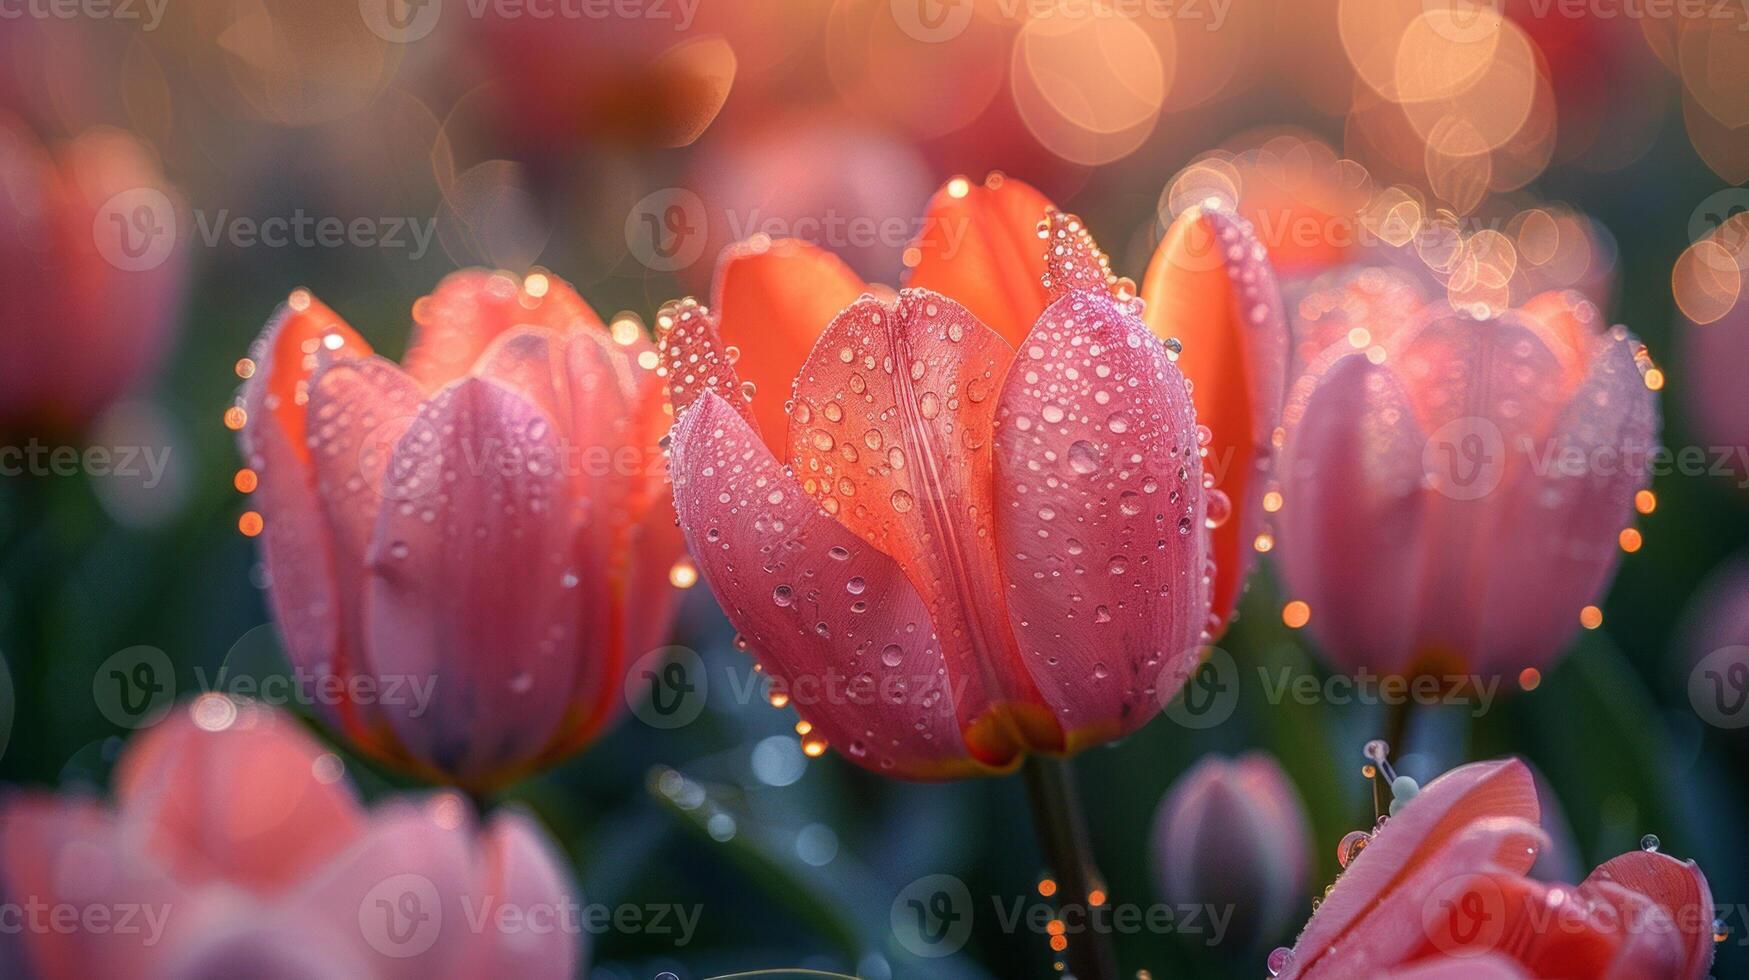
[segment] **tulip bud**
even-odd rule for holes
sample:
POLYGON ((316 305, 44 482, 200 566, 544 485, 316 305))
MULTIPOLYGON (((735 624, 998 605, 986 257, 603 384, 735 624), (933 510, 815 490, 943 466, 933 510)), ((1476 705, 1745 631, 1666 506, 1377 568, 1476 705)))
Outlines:
POLYGON ((186 269, 186 251, 178 242, 176 204, 148 149, 129 135, 113 130, 91 130, 61 147, 43 147, 26 131, 0 115, 0 292, 7 300, 0 308, 0 429, 35 434, 80 430, 162 361, 177 321, 186 269))
POLYGON ((1234 955, 1249 955, 1281 936, 1288 923, 1304 911, 1309 863, 1309 823, 1299 794, 1274 758, 1258 751, 1233 759, 1207 755, 1173 785, 1155 815, 1151 857, 1159 898, 1173 905, 1206 906, 1213 917, 1231 916, 1231 923, 1220 947, 1234 955))
POLYGON ((629 663, 662 641, 676 595, 669 582, 681 546, 666 497, 659 439, 669 420, 649 343, 635 324, 620 322, 610 331, 568 285, 542 272, 525 277, 465 269, 413 306, 417 332, 403 367, 373 354, 360 336, 306 291, 296 291, 257 344, 242 400, 244 453, 260 481, 256 496, 276 617, 294 664, 347 694, 326 718, 369 754, 428 776, 483 792, 567 756, 601 732, 624 697, 629 663))

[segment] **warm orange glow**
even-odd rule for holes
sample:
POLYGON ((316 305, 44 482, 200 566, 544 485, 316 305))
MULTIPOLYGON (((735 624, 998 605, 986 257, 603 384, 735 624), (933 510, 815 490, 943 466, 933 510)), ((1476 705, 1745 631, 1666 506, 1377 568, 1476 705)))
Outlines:
POLYGON ((1622 550, 1630 554, 1638 551, 1642 547, 1643 539, 1641 532, 1634 528, 1626 528, 1620 532, 1618 540, 1622 550))
POLYGON ((1054 951, 1060 952, 1066 949, 1068 944, 1066 937, 1059 935, 1051 937, 1050 943, 1051 947, 1054 951))
POLYGON ((1520 672, 1518 679, 1521 689, 1528 692, 1534 690, 1541 684, 1541 672, 1535 668, 1528 667, 1520 672))
POLYGON ((1054 880, 1050 878, 1045 878, 1038 883, 1037 888, 1040 895, 1045 897, 1049 897, 1055 894, 1057 890, 1057 886, 1054 880))
POLYGON ((223 417, 224 425, 229 429, 234 431, 242 429, 247 424, 247 413, 241 406, 232 406, 226 410, 223 417))
POLYGON ((239 518, 238 525, 240 532, 247 537, 254 537, 259 535, 264 527, 264 521, 260 513, 253 511, 246 511, 239 518))
POLYGON ((669 576, 670 584, 679 589, 689 589, 697 583, 699 575, 696 566, 687 558, 682 557, 671 567, 669 576))
POLYGON ((1649 515, 1654 513, 1657 507, 1657 498, 1654 492, 1650 490, 1640 490, 1635 497, 1635 508, 1641 515, 1649 515))
POLYGON ((1603 619, 1602 611, 1596 606, 1589 605, 1581 609, 1580 618, 1582 626, 1589 630, 1595 630, 1601 626, 1603 619))
POLYGON ((1310 621, 1311 609, 1307 602, 1299 600, 1294 600, 1285 605, 1282 612, 1282 620, 1289 628, 1296 629, 1302 628, 1310 621))
POLYGON ((258 485, 258 476, 252 469, 244 468, 236 472, 234 478, 234 486, 237 491, 245 494, 254 492, 258 485))

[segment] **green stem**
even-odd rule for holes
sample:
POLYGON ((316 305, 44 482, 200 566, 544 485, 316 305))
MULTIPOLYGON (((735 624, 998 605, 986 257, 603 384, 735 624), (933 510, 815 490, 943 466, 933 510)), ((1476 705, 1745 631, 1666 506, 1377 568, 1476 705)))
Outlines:
POLYGON ((1022 767, 1039 844, 1057 886, 1056 897, 1059 908, 1077 907, 1084 911, 1085 931, 1069 937, 1065 955, 1069 975, 1079 980, 1117 980, 1117 961, 1109 932, 1093 928, 1091 893, 1099 882, 1080 801, 1067 760, 1030 754, 1022 767))

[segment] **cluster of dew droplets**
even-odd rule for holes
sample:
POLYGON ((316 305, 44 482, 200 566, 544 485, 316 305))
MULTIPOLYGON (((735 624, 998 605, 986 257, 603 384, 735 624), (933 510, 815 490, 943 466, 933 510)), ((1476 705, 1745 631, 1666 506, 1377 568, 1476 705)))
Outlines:
POLYGON ((671 401, 678 405, 689 405, 705 391, 714 391, 745 415, 745 405, 756 395, 751 382, 739 383, 733 366, 739 351, 721 346, 716 316, 691 296, 665 304, 659 311, 656 320, 656 335, 661 361, 656 374, 667 381, 671 401))
MULTIPOLYGON (((782 476, 754 469, 763 450, 748 436, 738 441, 719 428, 709 436, 712 459, 696 467, 701 477, 725 476, 732 480, 709 503, 695 548, 703 555, 721 552, 723 572, 731 577, 758 577, 765 583, 761 600, 780 610, 806 642, 829 644, 834 671, 844 670, 848 695, 859 699, 864 691, 891 702, 867 707, 885 712, 908 706, 919 712, 911 728, 925 741, 935 738, 931 714, 951 709, 945 667, 936 661, 934 682, 921 684, 915 664, 903 672, 911 655, 902 643, 934 643, 927 620, 899 623, 896 636, 877 635, 868 620, 882 620, 874 608, 880 601, 878 584, 858 562, 860 548, 855 544, 835 544, 821 551, 807 541, 791 507, 806 496, 787 470, 782 476), (732 522, 742 513, 750 516, 750 533, 741 538, 718 521, 732 522), (826 610, 841 603, 849 615, 836 616, 826 610)), ((851 759, 884 770, 894 769, 903 744, 896 732, 878 733, 873 726, 841 731, 842 749, 851 759)), ((807 718, 800 718, 795 726, 804 754, 811 758, 825 754, 829 740, 807 718)), ((753 645, 783 645, 794 641, 788 635, 737 635, 734 647, 755 657, 754 672, 765 674, 753 645)), ((774 668, 764 692, 767 702, 777 710, 792 706, 788 678, 774 668)), ((830 515, 814 512, 818 520, 831 521, 830 515)), ((912 646, 931 657, 933 648, 912 646)))
MULTIPOLYGON (((1350 831, 1342 837, 1337 847, 1337 858, 1340 869, 1335 879, 1326 886, 1321 895, 1313 898, 1312 907, 1314 913, 1335 888, 1345 870, 1362 854, 1386 825, 1388 820, 1420 792, 1419 784, 1412 778, 1395 772, 1389 761, 1389 744, 1375 738, 1363 746, 1362 754, 1367 761, 1361 768, 1362 775, 1372 784, 1376 816, 1374 824, 1368 829, 1350 831), (1387 812, 1381 812, 1380 783, 1393 795, 1387 812)), ((1293 964, 1294 953, 1291 947, 1277 947, 1267 957, 1266 968, 1269 976, 1277 977, 1293 964)))
POLYGON ((1080 217, 1051 209, 1036 227, 1037 236, 1047 243, 1045 255, 1046 270, 1039 281, 1053 300, 1078 289, 1109 294, 1128 312, 1138 316, 1142 311, 1133 280, 1118 276, 1112 271, 1109 257, 1101 250, 1080 217))

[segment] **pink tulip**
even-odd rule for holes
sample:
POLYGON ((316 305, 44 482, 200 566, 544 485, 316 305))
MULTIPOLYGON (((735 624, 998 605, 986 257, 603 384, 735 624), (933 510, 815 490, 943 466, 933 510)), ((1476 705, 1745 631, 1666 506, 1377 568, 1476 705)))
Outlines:
POLYGON ((1271 954, 1271 973, 1287 978, 1396 977, 1635 977, 1695 980, 1706 976, 1713 957, 1714 906, 1705 877, 1696 866, 1649 849, 1625 854, 1602 864, 1577 886, 1536 881, 1525 875, 1548 842, 1537 824, 1539 807, 1531 772, 1516 759, 1464 765, 1429 783, 1380 828, 1351 860, 1321 901, 1292 948, 1271 954))
POLYGON ((415 335, 403 367, 381 357, 328 308, 301 290, 274 317, 254 350, 253 375, 243 394, 245 456, 259 475, 259 507, 274 609, 294 664, 349 691, 327 718, 366 751, 386 760, 481 791, 568 756, 601 731, 622 699, 629 660, 665 638, 675 597, 667 581, 681 546, 667 502, 659 439, 668 419, 652 346, 629 324, 610 332, 568 285, 552 277, 468 270, 453 274, 414 306, 415 335), (435 694, 427 704, 415 696, 421 685, 435 694))
MULTIPOLYGON (((1028 752, 1064 754, 1121 736, 1152 718, 1197 663, 1209 617, 1209 508, 1194 411, 1183 375, 1079 223, 1019 181, 992 178, 981 187, 957 178, 932 200, 923 238, 909 250, 910 288, 875 294, 830 253, 793 240, 731 249, 718 271, 714 314, 690 300, 667 307, 659 318, 670 396, 682 415, 671 443, 677 510, 701 573, 780 691, 810 725, 809 751, 834 745, 859 765, 904 778, 937 779, 1008 771, 1028 752)), ((1258 257, 1241 241, 1211 267, 1234 272, 1178 280, 1212 308, 1256 287, 1258 257)))
POLYGON ((1151 856, 1160 898, 1176 906, 1193 905, 1234 910, 1228 934, 1235 949, 1253 949, 1281 933, 1303 907, 1309 869, 1309 823, 1299 794, 1273 757, 1257 751, 1232 760, 1210 754, 1173 784, 1154 818, 1151 856))
POLYGON ((1638 532, 1629 530, 1657 434, 1656 375, 1640 344, 1622 327, 1605 330, 1597 309, 1574 293, 1546 294, 1497 318, 1474 320, 1440 303, 1421 305, 1411 289, 1377 296, 1378 276, 1368 269, 1302 301, 1302 313, 1337 316, 1336 331, 1365 330, 1364 346, 1344 340, 1320 356, 1294 386, 1286 411, 1276 552, 1287 592, 1322 647, 1339 669, 1464 677, 1542 668, 1564 649, 1576 628, 1611 578, 1621 548, 1638 547, 1638 532))
POLYGON ((91 130, 61 147, 43 147, 28 131, 0 113, 0 290, 7 299, 0 311, 0 430, 54 434, 83 428, 115 399, 151 373, 167 354, 178 319, 186 267, 186 250, 176 243, 177 205, 149 150, 130 136, 115 130, 91 130))
POLYGON ((285 717, 265 708, 208 694, 138 738, 125 752, 116 773, 114 807, 86 799, 26 794, 0 808, 0 878, 7 900, 27 916, 18 935, 30 975, 45 980, 94 978, 177 980, 224 977, 376 978, 571 977, 583 951, 574 898, 562 860, 532 819, 504 812, 477 831, 465 801, 446 793, 419 803, 397 800, 367 812, 342 780, 342 764, 285 717), (506 923, 544 921, 551 913, 560 927, 540 932, 506 923))

